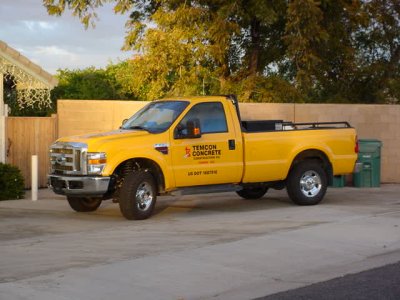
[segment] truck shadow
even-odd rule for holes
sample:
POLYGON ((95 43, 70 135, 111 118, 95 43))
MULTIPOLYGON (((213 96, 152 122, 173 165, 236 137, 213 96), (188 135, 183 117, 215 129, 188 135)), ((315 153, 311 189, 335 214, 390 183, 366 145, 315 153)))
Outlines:
POLYGON ((170 197, 161 197, 157 199, 157 203, 153 215, 162 215, 170 213, 187 213, 191 214, 208 213, 212 212, 216 213, 233 212, 245 212, 275 209, 294 206, 285 193, 279 192, 279 194, 275 193, 272 195, 266 195, 262 198, 253 200, 242 199, 234 193, 209 194, 205 195, 180 196, 170 197))
MULTIPOLYGON (((167 219, 171 217, 213 214, 219 214, 239 212, 247 212, 278 209, 295 206, 288 198, 285 193, 281 195, 265 195, 262 199, 250 200, 242 199, 234 193, 222 193, 220 194, 194 195, 190 196, 166 196, 158 197, 152 217, 148 220, 144 220, 144 222, 151 222, 151 219, 155 217, 159 219, 167 219)), ((121 220, 125 221, 119 209, 119 205, 108 201, 104 201, 97 211, 88 213, 77 213, 71 210, 64 213, 66 218, 77 218, 83 221, 93 221, 100 217, 111 222, 121 220)), ((67 203, 64 207, 68 208, 67 203)))

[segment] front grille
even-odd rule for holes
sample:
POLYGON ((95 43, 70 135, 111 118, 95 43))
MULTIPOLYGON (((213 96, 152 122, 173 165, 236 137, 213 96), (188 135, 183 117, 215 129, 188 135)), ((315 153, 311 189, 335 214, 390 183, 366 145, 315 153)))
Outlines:
POLYGON ((73 149, 71 148, 72 149, 64 148, 52 148, 52 152, 58 154, 73 154, 73 149))
POLYGON ((87 149, 87 145, 80 143, 54 143, 50 148, 50 163, 51 167, 50 174, 67 175, 85 175, 86 171, 86 166, 82 163, 85 161, 81 156, 86 155, 87 149))
MULTIPOLYGON (((55 172, 56 171, 74 171, 73 167, 72 165, 68 166, 59 164, 60 163, 57 163, 53 164, 55 172)), ((78 171, 80 170, 75 170, 78 171)))

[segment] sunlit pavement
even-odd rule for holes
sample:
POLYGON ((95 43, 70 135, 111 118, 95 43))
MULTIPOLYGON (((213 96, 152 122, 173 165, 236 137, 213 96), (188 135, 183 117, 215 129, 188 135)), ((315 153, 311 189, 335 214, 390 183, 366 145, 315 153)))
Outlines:
POLYGON ((379 188, 330 188, 323 202, 319 206, 305 207, 294 206, 288 199, 285 191, 269 191, 262 200, 243 200, 233 193, 159 198, 154 216, 146 221, 127 221, 121 215, 117 204, 105 201, 97 212, 89 213, 77 213, 71 210, 65 200, 47 190, 39 190, 39 201, 31 202, 27 193, 26 200, 0 201, 0 299, 192 299, 252 299, 400 261, 400 185, 383 185, 379 188))

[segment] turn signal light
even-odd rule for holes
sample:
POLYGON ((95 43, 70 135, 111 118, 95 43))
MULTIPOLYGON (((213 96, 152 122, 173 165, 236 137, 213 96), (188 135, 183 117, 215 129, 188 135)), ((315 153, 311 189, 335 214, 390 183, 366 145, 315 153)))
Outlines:
POLYGON ((88 164, 105 164, 107 162, 106 158, 101 158, 103 159, 88 159, 88 164))

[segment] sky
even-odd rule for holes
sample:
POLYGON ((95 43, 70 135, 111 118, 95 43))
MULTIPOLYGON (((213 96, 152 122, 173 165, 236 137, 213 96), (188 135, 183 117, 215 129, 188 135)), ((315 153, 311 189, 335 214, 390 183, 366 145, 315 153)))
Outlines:
POLYGON ((77 17, 73 17, 70 11, 66 11, 61 17, 49 16, 41 0, 0 0, 0 39, 51 74, 56 74, 57 69, 80 69, 92 66, 99 68, 103 67, 112 62, 117 62, 132 56, 132 52, 121 51, 125 34, 125 29, 124 25, 128 17, 114 14, 110 5, 104 6, 96 11, 99 18, 96 22, 96 27, 85 29, 77 17))

